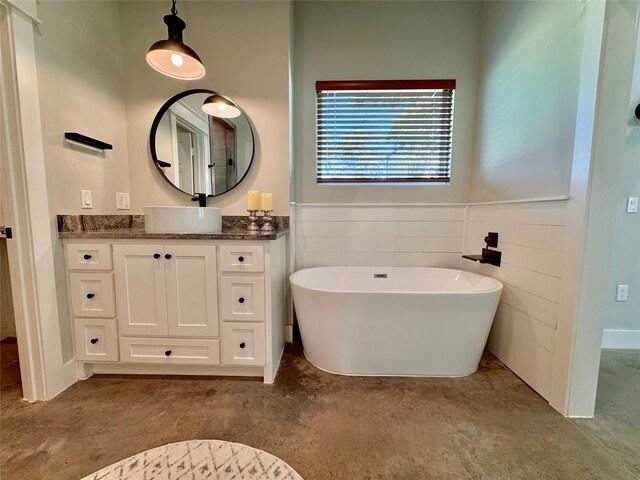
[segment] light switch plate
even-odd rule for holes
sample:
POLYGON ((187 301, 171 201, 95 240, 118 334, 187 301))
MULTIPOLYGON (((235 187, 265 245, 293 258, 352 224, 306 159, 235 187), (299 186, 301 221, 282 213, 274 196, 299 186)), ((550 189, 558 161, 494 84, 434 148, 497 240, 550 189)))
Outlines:
POLYGON ((81 207, 84 209, 91 209, 92 207, 92 192, 89 190, 81 190, 81 207))
POLYGON ((116 192, 116 208, 119 210, 130 210, 130 198, 128 193, 126 193, 116 192))
POLYGON ((637 213, 638 209, 638 197, 628 197, 628 200, 626 212, 629 213, 637 213))

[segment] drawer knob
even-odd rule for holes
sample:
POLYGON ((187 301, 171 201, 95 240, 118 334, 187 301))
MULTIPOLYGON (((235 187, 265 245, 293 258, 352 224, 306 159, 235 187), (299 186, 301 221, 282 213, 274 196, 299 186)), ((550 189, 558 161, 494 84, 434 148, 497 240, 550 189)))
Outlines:
POLYGON ((91 344, 95 344, 98 343, 98 338, 92 338, 90 341, 91 344))
POLYGON ((172 257, 172 255, 170 254, 165 254, 165 259, 171 259, 172 257))
POLYGON ((89 299, 90 299, 94 298, 95 294, 91 293, 89 293, 85 296, 89 299))
POLYGON ((172 351, 171 350, 167 350, 166 352, 165 350, 165 356, 167 356, 167 357, 171 355, 172 351))
POLYGON ((88 254, 84 254, 83 257, 86 260, 90 260, 92 257, 92 255, 88 254))
POLYGON ((244 349, 246 345, 245 342, 243 342, 238 345, 241 347, 239 348, 244 349))
POLYGON ((238 303, 242 303, 240 304, 244 303, 245 299, 242 297, 240 297, 238 301, 240 302, 238 303))
POLYGON ((158 253, 156 253, 152 256, 156 259, 158 259, 162 256, 158 253))
POLYGON ((243 256, 239 256, 238 259, 238 261, 242 263, 244 261, 244 257, 243 256))

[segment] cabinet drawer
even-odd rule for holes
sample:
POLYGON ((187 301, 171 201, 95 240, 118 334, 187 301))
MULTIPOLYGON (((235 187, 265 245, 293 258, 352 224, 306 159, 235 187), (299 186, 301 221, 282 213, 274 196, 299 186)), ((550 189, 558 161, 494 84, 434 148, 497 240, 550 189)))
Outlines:
POLYGON ((76 349, 76 359, 81 360, 94 362, 101 361, 118 361, 118 340, 116 323, 116 319, 88 319, 76 318, 74 321, 75 345, 76 349))
POLYGON ((73 315, 83 317, 102 317, 111 318, 115 317, 115 304, 113 275, 110 273, 70 273, 70 286, 73 315))
POLYGON ((220 365, 219 340, 174 339, 160 338, 120 338, 120 354, 122 362, 169 364, 199 364, 220 365))
POLYGON ((263 366, 265 363, 265 329, 264 324, 238 323, 225 323, 223 325, 223 361, 225 365, 244 365, 263 366))
POLYGON ((111 247, 107 244, 67 244, 66 249, 66 256, 67 268, 70 270, 112 270, 112 264, 111 247))
POLYGON ((265 315, 265 298, 264 277, 240 277, 228 276, 221 278, 221 311, 223 320, 238 321, 264 321, 265 315))
POLYGON ((264 251, 262 246, 246 246, 240 245, 236 246, 222 245, 219 250, 220 254, 220 269, 224 272, 264 272, 264 251))

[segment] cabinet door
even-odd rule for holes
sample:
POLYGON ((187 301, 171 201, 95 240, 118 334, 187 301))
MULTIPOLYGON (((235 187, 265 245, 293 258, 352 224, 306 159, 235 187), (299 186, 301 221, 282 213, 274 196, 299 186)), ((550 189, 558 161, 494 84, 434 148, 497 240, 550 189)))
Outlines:
POLYGON ((76 359, 80 360, 93 362, 102 361, 118 361, 118 337, 115 319, 92 319, 74 318, 74 324, 76 355, 76 359))
POLYGON ((113 277, 111 273, 82 273, 70 273, 70 285, 73 316, 98 317, 115 317, 115 307, 113 277))
POLYGON ((228 321, 264 321, 265 317, 265 294, 264 277, 223 276, 221 279, 221 312, 223 320, 228 321))
POLYGON ((67 268, 70 270, 112 270, 111 246, 108 244, 77 244, 73 243, 66 245, 66 256, 67 268))
POLYGON ((258 323, 239 323, 223 322, 223 360, 225 365, 254 365, 261 366, 265 364, 265 325, 258 323))
POLYGON ((168 335, 165 269, 165 254, 163 245, 119 245, 115 244, 113 250, 117 305, 117 312, 120 335, 168 335))
POLYGON ((262 246, 250 245, 220 245, 220 270, 223 272, 264 272, 264 250, 262 246))
POLYGON ((219 335, 217 297, 216 247, 212 245, 165 245, 165 256, 170 256, 165 262, 166 273, 168 320, 169 335, 182 336, 214 337, 219 335))
POLYGON ((147 363, 170 364, 199 364, 220 365, 220 347, 218 339, 182 339, 160 338, 120 338, 121 358, 122 363, 147 363))

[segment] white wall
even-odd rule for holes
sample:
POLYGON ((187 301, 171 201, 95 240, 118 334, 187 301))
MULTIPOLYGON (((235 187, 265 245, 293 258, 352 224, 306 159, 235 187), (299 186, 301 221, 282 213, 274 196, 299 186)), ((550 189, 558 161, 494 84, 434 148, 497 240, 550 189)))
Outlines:
MULTIPOLYGON (((430 229, 438 215, 450 215, 456 209, 443 205, 406 207, 352 205, 356 203, 405 203, 489 201, 566 196, 570 190, 583 62, 598 61, 583 54, 587 18, 597 18, 596 8, 588 16, 585 2, 481 2, 471 5, 459 2, 375 3, 338 3, 304 2, 295 5, 295 139, 296 201, 303 204, 295 207, 296 266, 335 265, 434 265, 469 268, 500 279, 506 285, 487 348, 546 399, 564 398, 566 387, 553 378, 571 344, 557 329, 571 330, 573 316, 561 314, 561 292, 579 288, 564 278, 565 238, 569 200, 468 206, 465 218, 449 217, 447 225, 430 229), (473 178, 449 189, 376 187, 319 187, 315 185, 314 82, 321 79, 389 78, 397 70, 406 78, 428 76, 461 78, 459 73, 444 75, 461 59, 476 69, 469 73, 473 86, 464 102, 456 97, 456 121, 469 121, 469 129, 455 127, 454 147, 471 148, 474 153, 453 162, 473 178), (504 264, 499 268, 460 261, 460 253, 480 253, 483 237, 489 230, 499 232, 504 264), (457 35, 440 51, 448 58, 417 62, 429 43, 415 40, 446 25, 446 31, 457 35), (451 232, 446 246, 439 237, 458 220, 462 231, 451 232), (393 56, 399 46, 410 50, 414 55, 393 56), (307 205, 314 202, 341 203, 335 207, 307 205), (455 13, 456 25, 447 24, 447 13, 455 13), (467 115, 474 115, 473 99, 477 100, 477 117, 470 121, 467 115), (470 110, 460 116, 459 105, 470 110), (428 28, 414 25, 432 21, 428 28), (458 30, 467 28, 470 38, 458 30), (421 44, 420 53, 410 49, 421 44)), ((567 413, 565 406, 556 402, 556 408, 567 413)))
POLYGON ((297 269, 319 266, 429 266, 459 268, 463 245, 465 206, 361 206, 337 205, 329 207, 299 205, 295 211, 295 241, 297 269))
POLYGON ((568 195, 571 170, 579 81, 585 2, 571 1, 535 1, 499 2, 483 2, 482 33, 482 57, 476 141, 476 151, 471 188, 471 201, 488 201, 568 195))
POLYGON ((294 210, 295 269, 323 266, 428 266, 451 268, 463 268, 496 278, 503 282, 504 289, 487 348, 520 377, 545 398, 550 397, 553 359, 555 350, 559 295, 561 284, 567 214, 567 200, 480 205, 388 205, 354 206, 346 204, 328 206, 297 205, 294 210), (498 267, 462 260, 462 253, 479 254, 484 245, 483 238, 490 231, 499 232, 498 250, 502 251, 502 265, 498 267))
POLYGON ((482 265, 465 260, 463 265, 466 269, 496 278, 504 284, 503 293, 486 348, 546 399, 550 399, 553 359, 555 351, 557 323, 566 320, 558 317, 567 216, 567 201, 520 203, 489 205, 473 205, 469 207, 465 253, 478 254, 484 245, 483 238, 490 231, 499 233, 498 250, 502 251, 502 265, 498 267, 486 264, 482 265))
MULTIPOLYGON (((614 54, 626 63, 634 61, 635 65, 627 118, 624 129, 625 134, 624 143, 619 145, 617 154, 621 159, 617 188, 614 194, 616 198, 616 216, 611 265, 610 286, 604 313, 605 327, 603 346, 611 348, 626 346, 633 346, 640 349, 640 213, 632 214, 626 213, 627 196, 640 196, 640 120, 635 117, 633 111, 640 102, 640 34, 637 34, 635 53, 632 45, 627 42, 628 34, 623 40, 621 47, 617 47, 614 54), (616 284, 629 284, 629 300, 625 302, 614 302, 616 284)), ((629 31, 633 29, 633 16, 625 16, 629 31)), ((625 15, 624 10, 619 9, 616 14, 625 15)), ((620 32, 619 27, 613 33, 620 32)))
MULTIPOLYGON (((57 227, 56 214, 109 214, 124 213, 116 211, 115 192, 129 192, 128 148, 123 85, 122 52, 119 35, 119 2, 103 1, 88 2, 63 1, 59 2, 40 2, 38 10, 42 23, 35 31, 36 62, 48 195, 50 225, 55 238, 57 227), (99 151, 65 141, 64 132, 78 132, 113 144, 113 150, 99 151), (80 189, 92 190, 93 210, 81 210, 80 189)), ((58 306, 61 330, 63 361, 72 359, 71 328, 68 306, 62 244, 58 241, 53 245, 58 306)))
POLYGON ((188 24, 184 36, 185 42, 199 54, 207 70, 205 77, 195 81, 179 81, 159 74, 148 66, 144 58, 149 47, 153 42, 166 37, 167 32, 162 17, 168 13, 171 4, 164 1, 140 2, 120 2, 120 17, 123 46, 123 59, 126 75, 126 98, 128 143, 132 192, 132 212, 140 214, 144 205, 192 205, 190 197, 177 191, 161 178, 152 162, 149 150, 149 132, 154 116, 165 101, 178 92, 194 88, 211 89, 231 98, 245 111, 254 129, 256 144, 254 163, 248 176, 238 187, 223 196, 209 200, 208 205, 222 207, 225 215, 246 214, 246 191, 251 190, 273 192, 275 215, 289 215, 289 126, 288 103, 289 94, 288 69, 288 55, 290 28, 289 5, 287 1, 218 1, 212 2, 182 1, 177 4, 178 14, 188 24))
POLYGON ((119 2, 103 1, 82 2, 72 1, 49 2, 39 2, 39 13, 42 23, 36 36, 36 56, 47 169, 47 179, 51 214, 117 214, 115 192, 129 192, 128 152, 123 83, 122 52, 119 35, 119 2), (64 132, 78 132, 104 141, 113 145, 113 150, 98 151, 65 141, 64 132), (80 189, 92 190, 93 196, 93 210, 81 210, 80 189))
POLYGON ((294 159, 296 202, 303 203, 467 202, 470 182, 477 85, 481 2, 330 2, 302 1, 294 3, 294 77, 295 155, 294 159), (315 81, 323 80, 445 79, 457 79, 454 119, 454 135, 452 159, 452 180, 449 186, 353 186, 315 185, 315 81))

